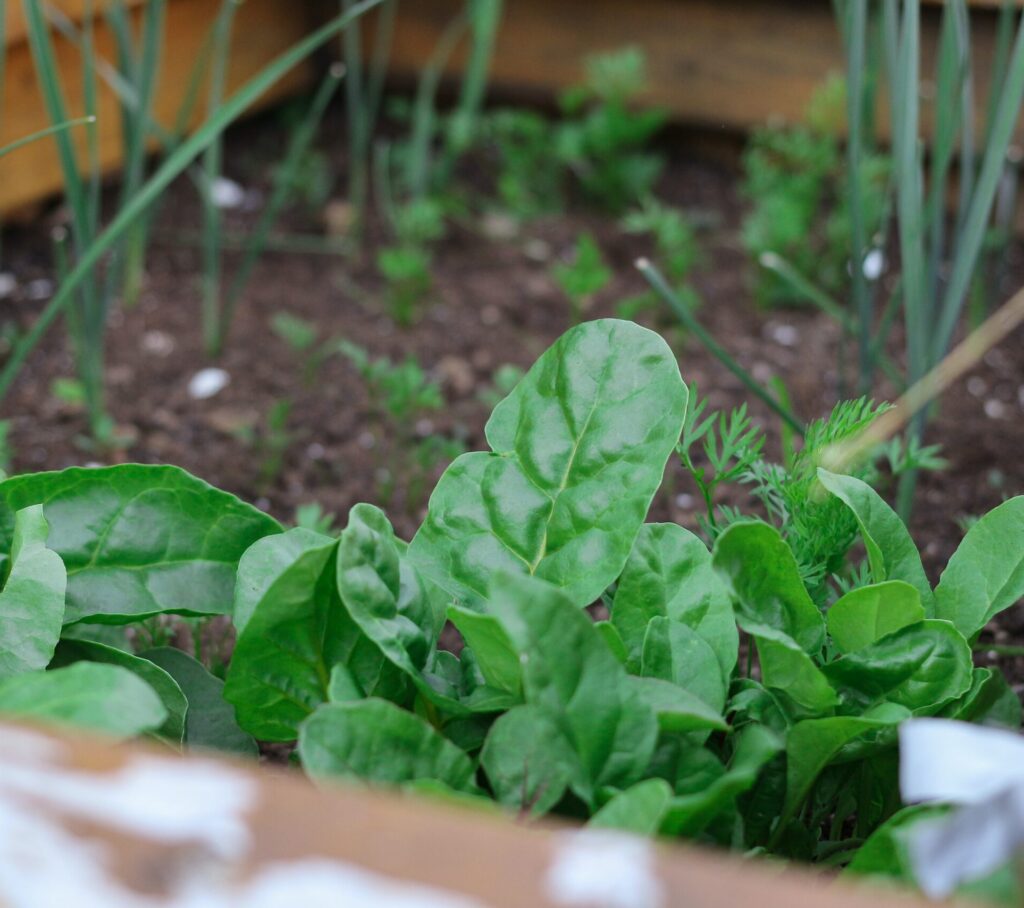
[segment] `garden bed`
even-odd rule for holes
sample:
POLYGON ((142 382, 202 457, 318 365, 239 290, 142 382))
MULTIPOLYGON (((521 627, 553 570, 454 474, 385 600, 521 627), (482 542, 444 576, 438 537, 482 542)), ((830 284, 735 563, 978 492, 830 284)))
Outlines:
MULTIPOLYGON (((586 317, 613 315, 618 301, 645 288, 632 262, 649 251, 642 240, 623 234, 614 220, 577 208, 566 216, 529 223, 510 236, 511 223, 497 217, 458 224, 437 251, 433 290, 420 320, 407 330, 396 326, 379 303, 381 286, 369 254, 354 266, 343 256, 276 252, 266 255, 244 300, 222 365, 231 382, 210 400, 193 400, 186 389, 191 376, 211 363, 203 354, 199 326, 198 251, 181 231, 199 217, 194 189, 182 181, 165 205, 141 303, 114 315, 107 386, 113 418, 132 440, 103 459, 176 464, 290 521, 300 505, 317 501, 342 524, 349 507, 360 500, 386 505, 399 533, 408 538, 421 521, 428 491, 444 465, 440 460, 412 497, 401 481, 389 495, 379 470, 394 460, 395 440, 372 418, 363 381, 343 356, 330 357, 312 383, 304 382, 302 358, 270 330, 275 314, 286 311, 316 325, 322 339, 341 338, 398 361, 410 354, 443 385, 444 411, 420 415, 413 433, 459 439, 469 451, 483 447, 482 429, 493 402, 483 399, 501 365, 527 366, 571 324, 569 304, 550 276, 553 264, 569 255, 581 230, 594 233, 615 276, 586 317), (268 477, 267 415, 283 400, 293 401, 280 468, 268 477)), ((665 140, 670 164, 659 188, 660 198, 687 209, 700 224, 705 259, 696 277, 701 321, 761 381, 780 376, 804 418, 824 417, 837 397, 838 330, 834 321, 812 309, 758 309, 750 293, 752 266, 737 236, 744 205, 731 167, 692 156, 685 133, 665 140)), ((949 469, 924 475, 911 527, 933 581, 964 533, 960 521, 982 513, 1024 488, 1024 466, 1017 455, 1023 442, 1024 370, 1016 354, 1022 335, 1018 331, 948 393, 926 440, 941 444, 949 469)), ((70 355, 59 330, 29 362, 1 415, 12 420, 11 440, 16 471, 57 469, 96 459, 80 442, 87 428, 83 413, 51 393, 55 379, 72 376, 70 355)), ((696 382, 713 409, 728 410, 750 398, 735 377, 664 314, 647 313, 647 323, 667 330, 686 380, 696 382)), ((38 313, 51 271, 45 226, 13 234, 7 248, 9 266, 21 283, 8 311, 24 326, 38 313)), ((268 162, 278 153, 274 114, 245 125, 230 138, 228 175, 251 189, 264 189, 268 162)), ((678 478, 656 502, 652 516, 694 528, 701 501, 676 462, 669 465, 678 478)), ((1021 627, 1012 610, 1001 618, 998 643, 1021 643, 1021 627)), ((322 230, 318 214, 293 212, 287 228, 306 234, 322 230)), ((768 430, 777 454, 778 422, 754 401, 752 413, 768 430)), ((1024 249, 1012 247, 1011 284, 1024 273, 1024 249)), ((1024 661, 1003 663, 1024 690, 1024 661)), ((233 214, 230 229, 244 227, 246 214, 233 214)))

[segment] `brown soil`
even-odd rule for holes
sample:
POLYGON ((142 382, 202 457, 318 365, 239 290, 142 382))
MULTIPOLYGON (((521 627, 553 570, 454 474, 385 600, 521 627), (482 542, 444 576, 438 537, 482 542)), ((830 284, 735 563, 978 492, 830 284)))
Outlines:
MULTIPOLYGON (((120 451, 99 455, 83 450, 84 415, 52 396, 51 383, 73 371, 63 332, 56 329, 30 360, 0 415, 11 420, 15 470, 36 471, 102 459, 174 463, 290 521, 298 504, 317 501, 343 524, 348 507, 364 499, 386 505, 400 533, 410 535, 421 520, 424 501, 399 484, 390 501, 382 500, 380 470, 397 456, 391 432, 372 416, 362 381, 346 359, 330 357, 311 382, 303 382, 303 363, 268 327, 274 315, 285 310, 317 324, 323 338, 340 337, 397 360, 411 354, 444 386, 447 408, 417 420, 412 432, 460 438, 470 450, 481 447, 489 406, 479 398, 503 363, 527 366, 570 325, 569 306, 550 276, 553 262, 566 255, 583 229, 593 231, 617 277, 587 316, 614 315, 616 301, 646 288, 632 261, 647 250, 641 240, 623 234, 611 219, 580 210, 520 227, 514 236, 494 240, 474 221, 455 226, 437 251, 433 291, 417 323, 407 330, 396 326, 380 304, 381 287, 367 254, 361 262, 338 256, 268 253, 259 265, 237 315, 232 341, 218 364, 230 372, 230 385, 210 400, 193 401, 185 389, 192 374, 211 363, 202 353, 200 331, 199 250, 175 237, 174 229, 199 223, 193 187, 181 181, 164 207, 141 303, 114 313, 109 338, 108 396, 112 414, 135 438, 120 451), (260 479, 265 453, 239 437, 239 427, 259 425, 275 402, 291 399, 290 441, 278 476, 260 479)), ((838 331, 832 320, 810 309, 758 311, 749 292, 751 266, 737 239, 742 207, 731 167, 701 159, 680 139, 668 147, 671 162, 660 189, 661 197, 700 216, 705 260, 696 279, 703 323, 758 379, 783 378, 798 412, 808 418, 826 414, 838 395, 838 331)), ((963 534, 958 520, 982 513, 1024 488, 1024 464, 1018 455, 1024 436, 1024 370, 1018 333, 996 349, 944 398, 941 414, 929 428, 928 441, 942 443, 949 470, 923 478, 912 528, 934 579, 963 534)), ((16 296, 0 303, 0 321, 27 325, 43 305, 29 290, 32 280, 51 278, 49 235, 40 227, 14 232, 5 245, 6 266, 21 282, 16 296)), ((685 379, 697 382, 712 408, 728 408, 748 399, 739 382, 690 338, 649 315, 646 320, 668 331, 685 379)), ((231 140, 228 158, 247 185, 260 185, 268 119, 244 126, 231 140)), ((688 481, 674 466, 668 492, 656 504, 656 516, 694 527, 697 502, 688 481)), ((998 643, 1024 643, 1024 623, 1009 616, 996 632, 998 643)), ((290 214, 288 228, 307 233, 321 229, 315 212, 290 214)), ((752 413, 775 433, 776 421, 752 400, 752 413)), ((1023 274, 1024 250, 1014 249, 1011 270, 1023 274)), ((1024 665, 1012 665, 1016 679, 1024 678, 1024 665)), ((235 227, 244 226, 244 216, 231 215, 235 227)))

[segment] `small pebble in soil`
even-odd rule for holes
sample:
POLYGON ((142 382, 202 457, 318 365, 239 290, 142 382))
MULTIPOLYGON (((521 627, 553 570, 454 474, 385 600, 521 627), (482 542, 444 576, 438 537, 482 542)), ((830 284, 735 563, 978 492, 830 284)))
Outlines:
POLYGON ((259 510, 264 511, 269 511, 271 504, 270 500, 265 497, 261 497, 256 500, 255 505, 259 510))
POLYGON ((54 288, 54 282, 48 279, 42 278, 30 281, 26 286, 25 291, 25 296, 32 301, 38 301, 50 298, 53 294, 54 288))
POLYGON ((548 262, 552 256, 552 247, 547 241, 539 238, 531 238, 524 243, 523 248, 524 255, 529 259, 536 262, 548 262))
POLYGON ((517 236, 519 229, 519 224, 517 220, 507 215, 495 212, 491 212, 484 215, 479 223, 482 235, 491 240, 500 241, 508 241, 513 239, 517 236))
POLYGON ((17 288, 17 281, 13 274, 9 272, 0 272, 0 299, 4 299, 10 297, 17 288))
POLYGON ((233 180, 223 177, 218 177, 212 183, 210 195, 214 206, 221 209, 236 209, 242 207, 246 200, 246 193, 243 187, 233 180))
POLYGON ((692 508, 695 502, 693 495, 682 493, 675 496, 675 501, 676 507, 682 510, 688 510, 692 508))
POLYGON ((446 355, 437 363, 437 371, 445 384, 457 395, 462 396, 469 395, 475 387, 476 375, 470 363, 464 358, 452 355, 446 355))
POLYGON ((879 249, 872 249, 864 258, 862 267, 864 276, 871 281, 877 280, 883 272, 885 267, 885 258, 883 252, 879 249))
POLYGON ((980 397, 984 395, 987 390, 987 383, 979 376, 971 376, 966 383, 966 387, 969 393, 976 397, 980 397))
POLYGON ((306 452, 307 457, 312 460, 320 460, 324 458, 326 454, 326 450, 323 445, 317 442, 313 442, 307 447, 306 452))
POLYGON ((758 382, 765 384, 771 381, 774 376, 774 372, 772 368, 769 364, 762 362, 757 362, 752 366, 751 373, 758 382))
POLYGON ((985 401, 984 406, 984 413, 991 419, 1003 419, 1006 414, 1006 407, 1004 403, 996 399, 990 399, 985 401))
POLYGON ((415 434, 422 439, 434 434, 435 428, 433 421, 427 418, 422 418, 417 420, 414 427, 415 434))
POLYGON ((363 448, 367 450, 373 449, 376 445, 376 439, 372 432, 364 431, 357 438, 357 443, 363 448))
POLYGON ((782 346, 789 347, 796 346, 799 341, 799 332, 796 327, 786 324, 771 324, 767 327, 770 338, 782 346))
POLYGON ((188 384, 188 393, 193 399, 200 400, 210 398, 222 391, 228 384, 231 376, 224 370, 214 367, 209 367, 201 370, 193 375, 188 384))
POLYGON ((480 311, 480 319, 482 324, 489 327, 498 324, 501 318, 500 310, 496 306, 490 305, 484 305, 480 311))
POLYGON ((163 357, 170 355, 174 350, 176 345, 173 337, 166 332, 158 330, 151 330, 144 333, 142 340, 142 349, 147 353, 163 357))

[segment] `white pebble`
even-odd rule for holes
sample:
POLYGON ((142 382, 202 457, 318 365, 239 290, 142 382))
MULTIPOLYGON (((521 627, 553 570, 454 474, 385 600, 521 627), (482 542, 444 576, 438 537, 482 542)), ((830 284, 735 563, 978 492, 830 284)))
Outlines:
POLYGON ((799 331, 792 325, 783 324, 772 326, 769 330, 770 335, 773 340, 779 344, 786 347, 793 347, 799 342, 799 331))
POLYGON ((234 181, 224 177, 218 177, 212 182, 210 193, 213 204, 218 208, 225 209, 236 209, 242 207, 246 200, 246 193, 243 187, 234 181))
POLYGON ((147 331, 143 336, 142 343, 143 350, 148 353, 160 356, 167 356, 174 350, 176 345, 173 337, 164 331, 156 330, 147 331))
POLYGON ((53 295, 54 287, 53 281, 43 278, 30 281, 25 288, 25 294, 29 300, 37 301, 47 299, 53 295))
POLYGON ((881 250, 876 248, 871 250, 865 257, 863 261, 863 273, 866 278, 871 281, 877 280, 884 271, 885 263, 885 257, 881 250))
POLYGON ((17 287, 17 281, 13 274, 9 272, 0 272, 0 299, 8 298, 13 294, 17 287))
POLYGON ((363 448, 368 450, 373 449, 376 445, 376 440, 374 435, 368 431, 364 431, 357 437, 357 443, 363 448))
POLYGON ((1005 405, 1000 401, 996 399, 990 399, 985 401, 984 406, 984 413, 991 419, 1000 419, 1004 418, 1006 411, 1005 405))
POLYGON ((987 384, 980 376, 971 376, 967 381, 966 386, 969 393, 976 397, 982 397, 987 389, 987 384))
POLYGON ((691 494, 681 493, 676 496, 675 503, 678 508, 682 510, 689 510, 694 504, 694 498, 691 494))
POLYGON ((191 397, 198 400, 210 398, 222 391, 229 384, 230 376, 224 369, 211 367, 200 370, 190 380, 188 386, 188 392, 191 397))

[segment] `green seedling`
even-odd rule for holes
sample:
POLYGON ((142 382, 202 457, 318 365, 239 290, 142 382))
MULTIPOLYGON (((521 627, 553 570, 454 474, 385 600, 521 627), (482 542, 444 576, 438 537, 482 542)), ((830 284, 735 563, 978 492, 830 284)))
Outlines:
POLYGON ((490 387, 481 390, 477 395, 479 399, 493 409, 497 404, 509 394, 525 373, 520 367, 510 364, 505 364, 497 368, 493 374, 490 387))
POLYGON ((570 262, 556 264, 552 270, 553 277, 570 302, 573 323, 578 325, 592 305, 596 296, 608 285, 612 277, 612 273, 603 260, 600 249, 592 235, 584 232, 578 239, 570 262))
MULTIPOLYGON (((621 221, 624 232, 650 237, 653 242, 656 259, 664 270, 665 277, 683 303, 691 312, 700 305, 700 298, 690 279, 694 268, 699 264, 701 256, 695 228, 681 210, 664 204, 653 198, 647 198, 641 206, 628 213, 621 221)), ((621 318, 633 318, 642 311, 661 306, 656 292, 650 291, 621 302, 617 308, 621 318)))
POLYGON ((394 217, 395 243, 378 250, 377 267, 386 284, 386 305, 397 324, 404 326, 411 325, 423 300, 430 291, 433 256, 431 246, 445 235, 444 210, 436 200, 426 199, 403 206, 394 217))
POLYGON ((926 576, 917 547, 895 511, 862 479, 813 467, 814 450, 873 418, 878 408, 854 401, 808 429, 808 441, 776 486, 794 533, 799 501, 830 502, 852 530, 842 559, 822 550, 821 578, 809 586, 788 537, 765 519, 731 518, 711 545, 676 524, 645 522, 681 433, 705 447, 714 431, 717 463, 728 476, 757 443, 744 417, 692 416, 675 355, 658 335, 626 322, 600 319, 575 327, 546 352, 494 411, 486 427, 486 450, 460 455, 444 472, 412 541, 399 540, 383 510, 363 503, 353 507, 339 536, 300 526, 286 531, 272 518, 174 467, 135 465, 23 475, 0 482, 0 713, 30 720, 70 722, 118 736, 155 734, 172 744, 256 753, 253 739, 294 745, 307 774, 401 789, 449 792, 523 816, 562 815, 601 828, 687 839, 831 867, 872 868, 901 817, 896 758, 897 726, 909 717, 940 717, 1015 728, 1022 705, 997 667, 974 667, 971 644, 989 621, 1024 596, 1024 497, 1011 498, 973 523, 935 586, 926 576), (163 615, 230 616, 237 636, 224 686, 194 659, 185 673, 161 650, 134 652, 76 636, 74 628, 99 623, 135 627, 163 615), (140 506, 169 548, 131 530, 140 506), (458 655, 438 645, 449 620, 463 637, 458 655), (598 600, 607 604, 609 619, 596 623, 586 609, 598 600), (35 616, 31 636, 20 631, 26 609, 35 616))
POLYGON ((391 500, 399 479, 405 479, 407 507, 411 510, 418 506, 424 490, 426 479, 439 463, 449 460, 462 450, 460 443, 428 432, 424 435, 417 432, 416 423, 420 417, 443 410, 444 402, 440 384, 428 378, 416 360, 410 357, 397 364, 385 358, 372 358, 364 349, 345 341, 339 341, 336 349, 348 359, 365 383, 373 416, 377 423, 380 442, 387 445, 388 461, 378 471, 378 491, 382 499, 391 500))
POLYGON ((338 535, 340 531, 336 524, 336 515, 325 511, 319 503, 313 502, 300 505, 296 509, 294 519, 295 526, 310 530, 322 535, 338 535))
POLYGON ((586 78, 583 84, 567 92, 562 99, 563 120, 556 135, 556 153, 576 179, 587 198, 614 214, 619 214, 650 194, 663 168, 663 158, 648 151, 649 143, 663 125, 666 116, 658 110, 633 110, 633 104, 646 86, 646 61, 640 48, 628 47, 622 50, 589 58, 586 64, 586 78))

